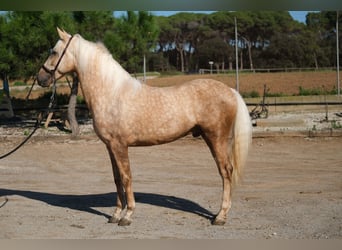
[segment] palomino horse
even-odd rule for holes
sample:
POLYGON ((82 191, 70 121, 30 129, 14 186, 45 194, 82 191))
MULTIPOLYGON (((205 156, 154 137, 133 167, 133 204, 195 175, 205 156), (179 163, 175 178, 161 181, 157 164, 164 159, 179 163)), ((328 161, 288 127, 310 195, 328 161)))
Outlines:
POLYGON ((160 144, 173 141, 186 135, 190 132, 195 136, 202 136, 209 147, 216 163, 223 182, 223 191, 221 208, 212 223, 216 225, 223 225, 226 221, 226 217, 231 205, 231 192, 233 181, 237 179, 246 161, 248 151, 251 141, 251 123, 248 110, 242 98, 236 91, 217 81, 208 79, 194 80, 181 85, 161 88, 148 86, 131 77, 112 57, 103 44, 90 42, 84 39, 78 34, 73 36, 57 28, 60 39, 56 44, 47 60, 39 71, 38 81, 41 86, 48 86, 68 72, 77 72, 80 81, 80 85, 89 109, 93 116, 93 124, 95 132, 105 144, 110 156, 117 192, 117 201, 114 213, 109 222, 127 225, 131 224, 135 203, 132 187, 132 179, 128 155, 128 146, 143 146, 160 144))

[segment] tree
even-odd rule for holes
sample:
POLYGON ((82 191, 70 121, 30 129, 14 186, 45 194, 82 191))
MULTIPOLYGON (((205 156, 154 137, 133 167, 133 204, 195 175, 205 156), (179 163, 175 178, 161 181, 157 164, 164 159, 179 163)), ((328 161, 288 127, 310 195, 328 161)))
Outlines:
MULTIPOLYGON (((166 54, 170 56, 174 56, 174 58, 169 58, 169 61, 173 61, 174 65, 182 72, 189 71, 192 63, 192 56, 196 53, 198 44, 203 40, 202 37, 204 30, 208 29, 208 28, 203 19, 205 16, 204 14, 186 13, 179 13, 172 16, 166 18, 164 17, 158 17, 158 21, 160 29, 160 33, 158 41, 159 48, 158 52, 166 54)), ((197 65, 196 63, 193 65, 197 65)))
MULTIPOLYGON (((314 35, 313 39, 315 40, 316 50, 316 57, 317 65, 325 66, 329 66, 336 65, 336 29, 336 11, 323 11, 321 12, 312 12, 307 14, 306 18, 306 22, 308 30, 314 35)), ((342 24, 342 13, 339 13, 339 23, 342 24)), ((339 34, 340 36, 339 38, 341 41, 342 35, 340 30, 339 34)), ((342 25, 339 25, 340 29, 341 29, 342 25)), ((340 49, 342 48, 340 42, 340 49)))
POLYGON ((2 69, 7 71, 6 73, 12 78, 22 78, 26 81, 37 73, 40 66, 47 56, 49 50, 53 45, 57 39, 56 26, 60 25, 70 29, 72 26, 71 19, 68 13, 56 12, 8 12, 5 16, 6 23, 2 23, 1 34, 1 43, 0 48, 4 48, 7 52, 3 54, 4 58, 2 69))
MULTIPOLYGON (((168 17, 156 17, 145 11, 134 12, 129 10, 126 15, 116 19, 111 11, 39 12, 26 12, 15 11, 0 13, 0 77, 20 78, 26 80, 35 75, 48 54, 49 49, 53 46, 58 38, 56 31, 57 26, 63 28, 71 33, 79 33, 86 39, 93 41, 102 41, 118 61, 130 72, 141 72, 143 58, 145 54, 150 69, 169 70, 176 69, 183 72, 197 71, 201 67, 208 68, 208 61, 212 60, 223 68, 226 62, 233 66, 234 55, 233 50, 237 42, 239 48, 241 67, 246 64, 250 69, 266 67, 330 67, 336 65, 336 32, 335 28, 336 16, 336 11, 325 11, 308 13, 305 24, 294 21, 287 11, 220 11, 209 14, 179 13, 168 17), (236 16, 238 27, 238 40, 235 42, 234 21, 236 16)), ((342 11, 339 19, 342 23, 342 11)))
POLYGON ((14 64, 14 57, 13 53, 11 49, 9 49, 9 42, 6 35, 5 36, 7 21, 7 19, 5 15, 0 15, 0 79, 5 80, 5 79, 11 70, 11 66, 12 68, 14 64))
POLYGON ((229 59, 233 54, 234 53, 232 47, 223 41, 221 37, 217 36, 206 40, 197 47, 198 51, 197 53, 198 59, 197 59, 199 63, 203 67, 208 67, 208 63, 209 61, 213 61, 214 62, 217 69, 218 71, 220 66, 222 67, 222 70, 224 70, 225 62, 229 61, 229 59))
POLYGON ((107 33, 105 43, 111 51, 119 57, 123 66, 130 72, 137 72, 142 70, 142 60, 144 55, 149 53, 150 50, 154 48, 156 39, 159 33, 159 29, 155 21, 154 16, 145 11, 133 12, 135 11, 127 11, 127 15, 118 19, 115 29, 115 34, 107 33))
POLYGON ((179 58, 180 62, 180 71, 183 72, 185 71, 184 48, 185 50, 186 40, 186 36, 185 31, 183 34, 184 27, 186 22, 183 20, 184 14, 185 13, 180 13, 171 17, 170 20, 172 25, 172 29, 169 32, 172 34, 175 47, 176 50, 178 54, 177 58, 179 58))
POLYGON ((112 11, 73 11, 72 14, 74 21, 76 25, 76 32, 82 35, 86 39, 92 41, 103 41, 106 33, 109 32, 113 32, 115 28, 115 19, 113 15, 112 11))

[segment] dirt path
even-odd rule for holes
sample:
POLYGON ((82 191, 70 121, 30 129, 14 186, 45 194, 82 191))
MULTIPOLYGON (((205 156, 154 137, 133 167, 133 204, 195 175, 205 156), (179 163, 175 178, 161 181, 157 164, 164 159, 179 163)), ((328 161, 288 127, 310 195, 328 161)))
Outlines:
POLYGON ((289 239, 342 238, 342 141, 341 137, 333 138, 264 138, 254 139, 253 146, 245 172, 244 182, 234 192, 232 207, 227 224, 223 227, 210 225, 210 218, 219 210, 221 191, 221 181, 212 157, 202 140, 187 137, 176 142, 160 146, 135 148, 129 149, 134 180, 133 181, 137 206, 132 225, 128 228, 106 223, 112 212, 116 194, 109 160, 104 146, 95 136, 83 136, 77 140, 70 140, 68 136, 48 138, 38 136, 14 155, 0 161, 0 238, 199 238, 204 239, 211 238, 254 238, 258 239, 273 238, 289 239))

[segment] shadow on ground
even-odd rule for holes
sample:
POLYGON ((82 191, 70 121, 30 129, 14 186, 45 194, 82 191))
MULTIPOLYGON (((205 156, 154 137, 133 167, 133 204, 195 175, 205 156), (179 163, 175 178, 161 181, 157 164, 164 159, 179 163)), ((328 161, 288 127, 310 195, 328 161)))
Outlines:
MULTIPOLYGON (((92 194, 84 195, 73 195, 57 194, 41 192, 21 190, 0 189, 0 197, 5 196, 3 197, 14 195, 25 197, 34 200, 41 201, 54 206, 73 209, 90 213, 97 215, 103 216, 109 219, 111 216, 94 209, 97 207, 115 207, 117 193, 92 194)), ((136 192, 134 194, 137 203, 141 203, 168 208, 191 213, 198 215, 207 219, 212 220, 215 216, 210 212, 196 203, 186 199, 172 196, 149 193, 144 193, 136 192)))

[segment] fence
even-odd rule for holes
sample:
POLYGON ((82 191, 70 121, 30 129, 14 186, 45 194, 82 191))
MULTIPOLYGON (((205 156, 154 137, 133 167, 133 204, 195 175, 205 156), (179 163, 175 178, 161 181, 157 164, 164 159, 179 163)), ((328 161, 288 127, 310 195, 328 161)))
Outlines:
MULTIPOLYGON (((325 67, 323 68, 267 68, 247 69, 240 69, 239 72, 252 73, 267 73, 286 72, 303 72, 322 71, 332 71, 337 69, 333 67, 325 67)), ((234 73, 237 71, 233 70, 211 69, 199 69, 199 74, 223 74, 234 73)))

